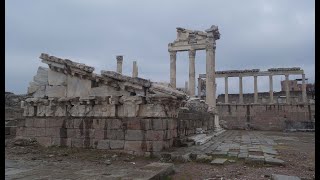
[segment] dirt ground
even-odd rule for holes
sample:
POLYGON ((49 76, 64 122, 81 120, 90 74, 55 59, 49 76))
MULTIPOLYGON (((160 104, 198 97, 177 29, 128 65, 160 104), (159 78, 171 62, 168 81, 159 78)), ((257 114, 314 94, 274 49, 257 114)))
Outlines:
MULTIPOLYGON (((190 180, 188 179, 246 179, 270 179, 271 174, 279 174, 297 176, 303 179, 315 179, 315 133, 289 132, 291 133, 275 132, 261 132, 266 136, 273 139, 277 143, 276 148, 282 160, 286 162, 285 166, 256 165, 248 164, 241 160, 236 160, 236 162, 229 162, 223 165, 210 165, 209 163, 189 162, 188 163, 174 162, 176 173, 166 179, 190 180)), ((158 161, 160 160, 155 158, 135 157, 130 155, 102 150, 90 149, 66 148, 53 147, 45 148, 37 145, 27 146, 18 146, 8 141, 8 144, 5 149, 5 159, 9 160, 24 161, 42 163, 58 163, 67 162, 72 164, 76 164, 75 168, 83 166, 90 166, 101 167, 106 166, 106 160, 111 160, 112 164, 124 168, 130 168, 139 167, 149 163, 158 161)))

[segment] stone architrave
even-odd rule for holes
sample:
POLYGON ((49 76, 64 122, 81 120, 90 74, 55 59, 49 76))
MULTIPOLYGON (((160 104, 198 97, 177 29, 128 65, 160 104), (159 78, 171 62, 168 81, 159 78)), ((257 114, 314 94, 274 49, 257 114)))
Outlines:
POLYGON ((44 94, 50 98, 51 97, 66 97, 66 87, 64 86, 46 86, 46 91, 45 91, 46 93, 44 94))
POLYGON ((86 79, 80 79, 79 77, 68 75, 67 78, 67 97, 88 97, 89 93, 91 89, 91 81, 86 79))
POLYGON ((59 72, 54 71, 50 69, 48 71, 48 84, 52 86, 58 86, 60 85, 65 86, 67 83, 67 78, 66 74, 59 72))

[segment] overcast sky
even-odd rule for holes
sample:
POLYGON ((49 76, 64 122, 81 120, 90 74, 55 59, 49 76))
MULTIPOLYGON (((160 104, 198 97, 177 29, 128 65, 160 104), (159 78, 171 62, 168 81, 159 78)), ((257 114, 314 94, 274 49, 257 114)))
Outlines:
MULTIPOLYGON (((16 0, 5 0, 5 90, 20 94, 26 93, 28 85, 33 78, 39 66, 48 67, 38 58, 42 52, 62 58, 66 58, 95 67, 95 72, 100 74, 100 70, 116 70, 116 55, 124 55, 123 73, 128 75, 132 73, 132 62, 136 59, 139 69, 139 76, 156 81, 169 82, 169 61, 168 44, 176 39, 176 27, 203 31, 213 25, 217 25, 222 37, 217 41, 216 56, 216 70, 253 69, 267 70, 272 67, 300 67, 304 70, 309 82, 314 82, 315 56, 315 8, 313 0, 209 0, 205 1, 169 0, 154 1, 146 0, 125 1, 117 0, 32 0, 25 1, 16 0)), ((177 53, 177 87, 184 87, 184 83, 188 80, 188 52, 177 53)), ((196 58, 196 78, 200 72, 205 74, 205 51, 197 51, 196 58)), ((253 77, 244 77, 243 81, 244 93, 253 93, 253 77)), ((269 91, 268 77, 258 77, 258 91, 269 91)), ((238 78, 229 78, 229 93, 238 93, 239 89, 238 78)), ((284 80, 284 76, 275 76, 273 82, 275 91, 280 91, 280 81, 284 80)), ((224 79, 217 79, 217 94, 224 93, 224 79)), ((290 76, 291 80, 302 76, 290 76)))

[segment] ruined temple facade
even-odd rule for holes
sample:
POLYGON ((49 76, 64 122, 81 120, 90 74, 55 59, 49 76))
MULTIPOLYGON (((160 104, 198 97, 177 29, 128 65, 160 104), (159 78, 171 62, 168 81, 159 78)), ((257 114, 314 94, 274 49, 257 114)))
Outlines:
POLYGON ((134 61, 132 77, 122 74, 122 68, 123 56, 117 56, 117 71, 102 71, 100 75, 93 73, 94 68, 83 64, 41 53, 40 59, 49 67, 39 67, 38 71, 28 89, 28 94, 33 96, 21 102, 21 106, 24 110, 25 123, 17 128, 17 137, 36 138, 39 143, 46 146, 55 145, 59 146, 80 147, 118 150, 138 155, 149 154, 171 147, 179 142, 184 137, 195 133, 197 127, 209 132, 220 129, 219 123, 212 112, 208 111, 208 106, 205 102, 198 99, 191 99, 183 92, 171 87, 167 84, 154 82, 138 77, 138 65, 134 61))

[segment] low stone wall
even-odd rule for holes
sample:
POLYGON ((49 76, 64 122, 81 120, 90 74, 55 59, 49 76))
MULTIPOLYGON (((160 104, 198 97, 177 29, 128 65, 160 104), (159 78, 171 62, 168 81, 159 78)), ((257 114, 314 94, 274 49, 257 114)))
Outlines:
POLYGON ((307 124, 308 128, 314 121, 315 109, 315 105, 313 104, 285 105, 287 104, 265 105, 221 105, 221 104, 217 106, 218 112, 221 122, 222 127, 229 129, 243 129, 266 130, 286 130, 289 126, 303 129, 302 125, 307 124))

